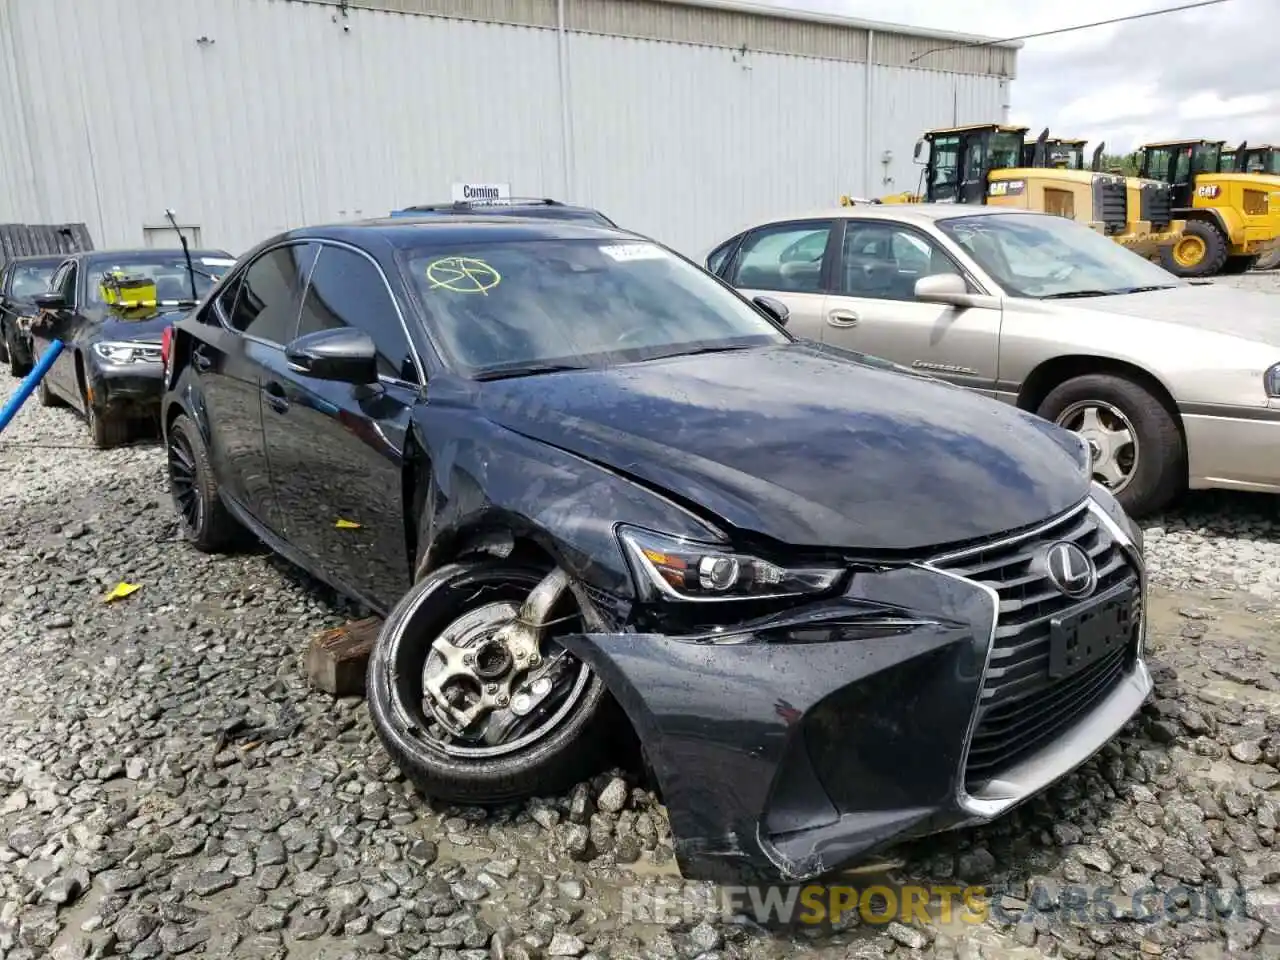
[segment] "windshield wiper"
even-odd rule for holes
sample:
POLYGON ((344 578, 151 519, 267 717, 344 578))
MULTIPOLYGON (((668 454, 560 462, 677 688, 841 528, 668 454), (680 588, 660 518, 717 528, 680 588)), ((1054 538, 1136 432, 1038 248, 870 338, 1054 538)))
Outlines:
POLYGON ((1081 298, 1096 297, 1112 295, 1125 291, 1103 290, 1079 290, 1077 291, 1070 291, 1046 295, 1038 298, 1042 300, 1048 300, 1081 298))
POLYGON ((1124 294, 1130 294, 1155 291, 1159 290, 1174 289, 1176 285, 1168 284, 1152 285, 1127 288, 1116 292, 1124 294))
POLYGON ((547 363, 531 363, 495 368, 483 371, 474 375, 473 379, 479 381, 489 381, 558 372, 587 370, 592 368, 586 365, 547 363))
POLYGON ((731 345, 709 346, 689 349, 679 349, 668 352, 651 355, 643 358, 642 362, 688 356, 728 352, 734 352, 752 349, 755 345, 740 345, 731 345))

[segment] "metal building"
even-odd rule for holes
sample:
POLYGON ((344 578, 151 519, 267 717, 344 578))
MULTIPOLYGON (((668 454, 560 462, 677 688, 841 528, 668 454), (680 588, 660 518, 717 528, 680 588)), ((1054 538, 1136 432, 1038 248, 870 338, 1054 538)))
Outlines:
POLYGON ((744 221, 790 209, 834 204, 842 193, 873 197, 917 187, 914 142, 928 126, 1004 119, 1019 45, 718 0, 7 0, 0 13, 0 222, 87 222, 98 247, 172 242, 163 214, 171 206, 196 243, 240 252, 273 232, 307 223, 382 215, 409 204, 449 199, 455 183, 506 184, 514 195, 555 197, 598 207, 618 222, 694 254, 744 221))

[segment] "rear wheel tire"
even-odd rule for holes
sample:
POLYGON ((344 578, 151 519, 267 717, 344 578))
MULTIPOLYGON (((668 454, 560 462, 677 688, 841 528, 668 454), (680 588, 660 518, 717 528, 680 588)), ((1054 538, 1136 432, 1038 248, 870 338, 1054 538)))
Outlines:
POLYGON ((1220 272, 1228 259, 1229 249, 1227 239, 1216 225, 1203 220, 1191 220, 1186 223, 1183 235, 1179 240, 1161 249, 1162 266, 1179 277, 1198 278, 1211 276, 1220 272))
POLYGON ((1186 459, 1184 443, 1174 415, 1147 388, 1124 376, 1109 374, 1089 374, 1069 379, 1052 390, 1037 409, 1038 415, 1080 434, 1089 443, 1094 456, 1095 480, 1110 488, 1130 516, 1141 517, 1160 511, 1182 492, 1186 484, 1186 459))
POLYGON ((194 421, 184 414, 178 416, 169 430, 166 453, 170 490, 184 537, 202 552, 212 554, 229 552, 249 540, 248 531, 229 513, 218 492, 218 486, 205 444, 194 421))
MULTIPOLYGON (((424 677, 441 637, 454 638, 460 627, 488 610, 517 609, 546 572, 502 560, 488 559, 450 565, 433 572, 410 591, 390 614, 379 637, 369 665, 367 698, 374 729, 397 765, 424 795, 448 802, 487 805, 504 803, 532 796, 557 794, 605 769, 620 750, 621 711, 599 676, 566 653, 574 687, 563 700, 554 700, 543 717, 533 722, 533 733, 500 742, 497 748, 481 746, 479 755, 460 755, 471 744, 440 734, 443 729, 424 699, 424 677)), ((472 641, 480 650, 485 634, 472 641)))
POLYGON ((1259 259, 1257 255, 1251 256, 1229 256, 1220 272, 1223 275, 1238 275, 1246 273, 1255 267, 1259 259))

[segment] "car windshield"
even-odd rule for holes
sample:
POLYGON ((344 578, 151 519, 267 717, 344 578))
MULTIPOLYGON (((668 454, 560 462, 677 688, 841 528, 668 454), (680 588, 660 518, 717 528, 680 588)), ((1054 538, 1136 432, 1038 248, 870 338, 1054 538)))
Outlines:
MULTIPOLYGON (((162 301, 191 301, 192 294, 185 256, 179 251, 172 253, 159 251, 148 254, 133 254, 116 258, 97 258, 89 262, 88 304, 93 307, 104 307, 110 302, 103 280, 105 274, 115 274, 129 282, 122 285, 125 299, 154 299, 162 301), (149 287, 154 283, 154 293, 149 287)), ((203 298, 221 276, 235 264, 233 259, 218 251, 191 251, 191 259, 195 272, 195 289, 197 298, 203 298)))
POLYGON ((17 299, 29 300, 38 294, 47 291, 49 282, 58 265, 56 262, 46 264, 19 264, 14 267, 10 290, 10 295, 17 299))
POLYGON ((1011 296, 1030 298, 1061 298, 1129 293, 1154 288, 1173 287, 1182 282, 1165 270, 1088 227, 1060 216, 1028 214, 998 214, 938 220, 938 227, 961 246, 1011 296))
POLYGON ((655 243, 630 240, 579 239, 527 241, 411 251, 403 261, 427 313, 430 330, 452 362, 470 376, 484 377, 510 371, 597 367, 683 354, 789 342, 791 338, 719 281, 655 243))

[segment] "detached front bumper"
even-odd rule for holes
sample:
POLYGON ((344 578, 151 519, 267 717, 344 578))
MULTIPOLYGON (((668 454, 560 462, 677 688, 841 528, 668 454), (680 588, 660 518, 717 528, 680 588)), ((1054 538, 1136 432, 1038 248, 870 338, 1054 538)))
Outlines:
POLYGON ((88 399, 101 416, 146 417, 158 416, 164 388, 164 368, 162 363, 142 363, 112 364, 98 359, 88 365, 88 399))
POLYGON ((858 576, 847 594, 735 629, 683 638, 652 634, 586 634, 560 640, 601 674, 636 726, 669 811, 679 865, 685 877, 725 883, 795 883, 817 878, 893 842, 993 819, 1046 788, 1100 750, 1136 713, 1153 688, 1143 657, 1145 578, 1139 552, 1114 520, 1091 501, 1043 528, 928 564, 858 576), (1036 571, 1048 546, 1069 539, 1091 556, 1097 568, 1097 588, 1087 600, 1070 601, 1036 571))

